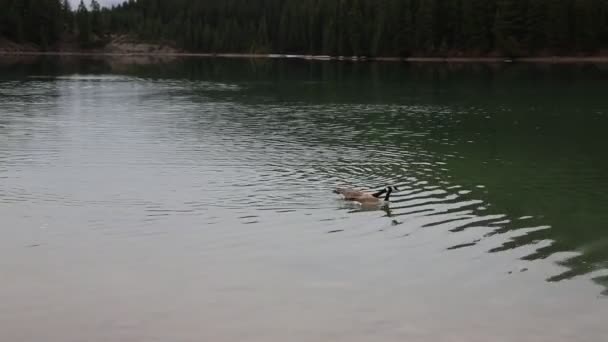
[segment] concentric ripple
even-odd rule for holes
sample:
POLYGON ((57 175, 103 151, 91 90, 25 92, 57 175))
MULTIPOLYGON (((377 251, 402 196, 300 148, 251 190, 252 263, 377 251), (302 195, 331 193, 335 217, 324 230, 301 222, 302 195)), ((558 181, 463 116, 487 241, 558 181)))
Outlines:
MULTIPOLYGON (((567 286, 585 289, 579 303, 593 303, 608 284, 608 234, 605 229, 608 182, 608 165, 598 157, 604 150, 596 145, 602 135, 592 127, 608 123, 605 116, 582 117, 579 124, 590 138, 566 130, 568 117, 547 103, 524 106, 510 98, 500 97, 492 104, 483 96, 475 101, 442 97, 434 82, 410 87, 389 83, 358 82, 355 93, 344 89, 354 81, 295 79, 281 80, 265 79, 256 72, 249 78, 166 78, 150 77, 137 71, 120 74, 47 76, 40 75, 0 81, 0 210, 5 260, 26 252, 15 252, 16 246, 48 247, 53 260, 79 259, 88 247, 90 267, 100 267, 110 274, 119 257, 131 271, 157 263, 167 271, 201 286, 208 278, 195 276, 199 261, 212 263, 201 267, 227 281, 233 275, 222 272, 225 263, 246 264, 283 277, 284 291, 300 276, 307 289, 340 287, 346 294, 356 289, 375 293, 374 278, 392 279, 386 293, 399 294, 400 287, 422 290, 429 298, 451 285, 454 298, 462 291, 480 290, 495 313, 508 304, 491 302, 498 289, 524 288, 516 301, 544 300, 541 294, 547 286, 552 301, 573 290, 567 286), (340 184, 371 190, 391 185, 400 187, 388 207, 369 209, 339 200, 330 190, 340 184), (577 144, 562 141, 566 133, 578 136, 577 144), (133 260, 126 257, 131 246, 135 251, 133 260)), ((218 291, 248 292, 246 283, 230 287, 218 280, 218 291)), ((17 302, 11 302, 18 315, 34 315, 17 302)), ((242 269, 253 284, 262 276, 242 269)))

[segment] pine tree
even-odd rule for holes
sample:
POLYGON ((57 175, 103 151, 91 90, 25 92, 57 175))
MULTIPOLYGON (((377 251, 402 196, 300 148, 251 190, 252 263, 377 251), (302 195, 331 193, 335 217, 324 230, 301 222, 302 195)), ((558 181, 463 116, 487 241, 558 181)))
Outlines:
POLYGON ((416 15, 416 49, 424 53, 432 53, 435 49, 436 45, 435 38, 435 30, 436 30, 434 17, 436 8, 436 4, 435 0, 423 0, 418 4, 419 6, 416 15))
POLYGON ((76 16, 78 35, 78 39, 81 46, 85 47, 91 44, 91 25, 90 21, 89 12, 85 5, 83 0, 81 0, 77 10, 76 16))
POLYGON ((572 22, 572 31, 573 35, 577 39, 573 42, 578 50, 584 52, 591 52, 598 48, 598 39, 597 32, 601 30, 601 25, 599 24, 601 20, 599 9, 601 9, 601 3, 597 3, 593 0, 574 0, 571 13, 573 19, 572 22))
POLYGON ((71 9, 69 0, 0 0, 0 36, 12 40, 38 44, 42 47, 53 47, 63 36, 76 33, 81 45, 90 47, 93 41, 102 41, 106 34, 131 34, 150 41, 170 40, 185 50, 235 52, 262 51, 288 53, 321 53, 335 55, 373 55, 378 56, 441 55, 452 52, 476 55, 497 51, 514 56, 547 52, 572 54, 605 51, 608 47, 608 0, 257 0, 225 0, 221 1, 201 0, 129 0, 110 9, 102 8, 97 0, 91 0, 88 10, 82 0, 75 13, 71 9))
POLYGON ((0 35, 5 35, 6 37, 19 43, 24 42, 26 39, 24 26, 25 26, 23 13, 24 9, 24 4, 21 2, 13 2, 1 5, 4 11, 0 12, 0 35))
POLYGON ((497 9, 494 29, 496 45, 496 49, 510 56, 518 56, 521 52, 521 46, 519 41, 518 32, 519 24, 518 20, 519 16, 518 5, 517 0, 499 0, 497 4, 497 9))
POLYGON ((348 34, 350 46, 350 50, 353 56, 357 56, 361 55, 365 52, 363 47, 364 41, 362 32, 363 22, 363 17, 360 6, 358 0, 354 0, 348 12, 348 34))
POLYGON ((255 53, 269 52, 269 42, 268 31, 265 17, 262 17, 258 25, 256 37, 254 44, 251 50, 255 53))
POLYGON ((101 36, 103 32, 101 16, 101 7, 98 1, 96 0, 91 0, 90 6, 91 10, 90 12, 91 32, 97 36, 101 36))
POLYGON ((330 19, 329 23, 325 27, 323 35, 323 40, 322 53, 328 55, 336 55, 337 50, 336 45, 336 29, 335 24, 333 19, 330 19))
POLYGON ((461 0, 451 0, 449 1, 439 2, 437 12, 438 17, 435 22, 435 26, 437 27, 435 39, 440 45, 440 50, 443 55, 449 51, 446 51, 456 46, 461 46, 463 41, 462 37, 461 0))
POLYGON ((285 6, 281 12, 281 16, 278 31, 278 37, 277 48, 278 52, 284 53, 289 50, 289 34, 288 34, 290 18, 289 12, 287 7, 285 6))
POLYGON ((208 52, 212 50, 213 42, 213 33, 210 26, 207 24, 205 24, 203 31, 201 46, 202 51, 204 51, 208 52))
POLYGON ((546 30, 550 46, 554 51, 561 52, 566 50, 570 43, 570 15, 569 0, 553 0, 549 2, 547 11, 549 19, 547 22, 547 26, 546 30))
POLYGON ((393 32, 391 46, 391 52, 387 52, 388 55, 407 57, 415 50, 417 35, 416 37, 414 26, 413 5, 411 0, 405 0, 401 1, 397 0, 390 7, 393 14, 389 30, 393 32))
POLYGON ((599 46, 602 48, 606 48, 608 45, 608 1, 603 1, 599 7, 598 11, 599 17, 599 22, 600 30, 597 32, 599 37, 599 46))
POLYGON ((547 25, 547 2, 544 0, 529 0, 526 21, 526 25, 525 44, 529 52, 533 52, 541 50, 546 47, 547 35, 546 29, 547 25))
POLYGON ((71 34, 74 30, 74 19, 71 6, 69 0, 63 0, 62 7, 62 15, 64 23, 65 31, 71 34))
POLYGON ((370 55, 375 56, 379 56, 381 53, 383 40, 385 32, 385 12, 381 12, 376 14, 377 16, 376 21, 375 19, 376 24, 373 30, 372 36, 372 40, 370 50, 370 55))

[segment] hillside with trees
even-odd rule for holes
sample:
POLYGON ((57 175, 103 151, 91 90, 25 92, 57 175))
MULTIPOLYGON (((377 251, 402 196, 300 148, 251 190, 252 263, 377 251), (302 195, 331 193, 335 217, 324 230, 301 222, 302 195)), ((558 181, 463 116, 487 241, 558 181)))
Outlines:
POLYGON ((358 56, 484 56, 492 55, 521 56, 606 54, 608 50, 608 0, 331 0, 131 0, 110 9, 101 7, 96 0, 71 9, 68 0, 0 0, 0 36, 12 41, 32 43, 43 49, 53 49, 63 40, 71 38, 83 48, 102 45, 112 36, 127 35, 148 42, 169 42, 181 50, 195 52, 244 53, 280 53, 358 56))

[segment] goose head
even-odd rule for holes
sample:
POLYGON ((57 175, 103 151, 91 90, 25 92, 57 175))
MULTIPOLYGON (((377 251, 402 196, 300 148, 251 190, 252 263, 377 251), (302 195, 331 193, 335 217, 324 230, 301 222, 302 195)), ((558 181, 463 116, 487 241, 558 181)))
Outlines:
POLYGON ((395 186, 387 186, 384 191, 386 192, 386 194, 384 200, 385 202, 389 202, 391 193, 394 192, 399 191, 399 189, 395 186))

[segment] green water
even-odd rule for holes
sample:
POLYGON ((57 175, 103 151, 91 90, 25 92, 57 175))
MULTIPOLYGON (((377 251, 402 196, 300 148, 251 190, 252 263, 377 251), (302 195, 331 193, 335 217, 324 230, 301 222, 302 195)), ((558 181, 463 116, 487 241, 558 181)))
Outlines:
POLYGON ((444 341, 602 341, 606 334, 608 271, 608 134, 607 65, 476 65, 306 62, 302 61, 183 59, 167 61, 46 58, 0 62, 0 274, 9 281, 0 287, 0 299, 9 309, 0 314, 0 327, 12 341, 147 340, 247 340, 444 341), (330 189, 340 184, 376 189, 388 185, 400 186, 387 209, 365 210, 334 197, 330 189))

